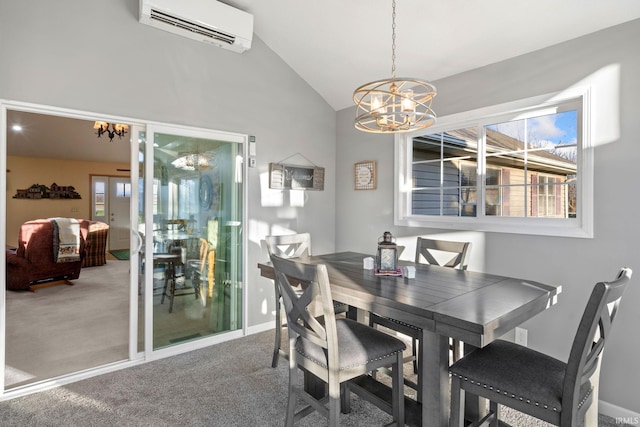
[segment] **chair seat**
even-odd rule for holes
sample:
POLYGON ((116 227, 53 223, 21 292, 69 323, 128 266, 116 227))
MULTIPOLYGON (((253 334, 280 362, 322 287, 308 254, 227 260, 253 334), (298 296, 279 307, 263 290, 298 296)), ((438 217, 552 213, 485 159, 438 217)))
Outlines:
MULTIPOLYGON (((343 370, 365 365, 372 361, 387 357, 407 348, 403 342, 387 334, 350 319, 342 318, 336 320, 336 325, 339 353, 339 369, 343 370)), ((295 349, 302 356, 325 368, 327 367, 327 359, 325 349, 299 336, 296 341, 295 349)))
MULTIPOLYGON (((494 391, 504 397, 509 397, 542 408, 560 412, 562 408, 561 399, 566 368, 566 363, 544 354, 523 346, 502 340, 496 340, 488 345, 467 355, 452 365, 449 369, 452 375, 460 378, 462 382, 469 382, 490 391, 494 391)), ((591 392, 592 388, 590 382, 586 382, 580 389, 580 402, 584 402, 591 392)))

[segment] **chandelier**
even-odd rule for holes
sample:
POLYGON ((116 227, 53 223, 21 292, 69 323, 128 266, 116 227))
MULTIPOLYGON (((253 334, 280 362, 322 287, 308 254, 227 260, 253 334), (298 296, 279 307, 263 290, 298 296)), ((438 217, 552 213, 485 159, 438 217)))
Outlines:
POLYGON ((213 156, 205 154, 193 153, 195 154, 186 154, 179 157, 171 162, 173 166, 180 169, 192 171, 196 170, 209 169, 211 160, 213 160, 213 156))
POLYGON ((355 90, 353 96, 356 107, 355 127, 359 130, 374 133, 398 133, 427 128, 435 123, 437 117, 431 107, 432 100, 436 95, 436 89, 432 84, 413 78, 395 78, 395 33, 396 1, 392 1, 392 74, 390 79, 379 80, 364 84, 355 90))
POLYGON ((105 132, 108 136, 111 142, 116 135, 120 138, 126 134, 128 130, 129 126, 124 124, 117 124, 115 123, 111 124, 107 122, 97 121, 94 124, 93 128, 97 130, 97 134, 99 139, 105 132))

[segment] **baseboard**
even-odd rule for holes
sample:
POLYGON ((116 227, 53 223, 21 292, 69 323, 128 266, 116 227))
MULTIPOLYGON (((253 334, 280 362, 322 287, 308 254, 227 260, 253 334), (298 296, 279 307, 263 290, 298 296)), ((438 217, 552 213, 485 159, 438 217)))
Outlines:
POLYGON ((274 321, 270 321, 270 322, 263 323, 258 325, 249 326, 247 329, 247 335, 250 335, 263 332, 265 331, 274 329, 275 325, 274 321))
POLYGON ((601 400, 598 402, 599 406, 598 407, 599 413, 615 419, 617 423, 623 424, 636 425, 640 425, 640 414, 632 411, 601 400))
POLYGON ((65 375, 18 387, 7 391, 0 396, 0 402, 5 401, 59 387, 97 376, 110 373, 142 364, 147 363, 143 358, 136 358, 138 359, 117 362, 65 375))

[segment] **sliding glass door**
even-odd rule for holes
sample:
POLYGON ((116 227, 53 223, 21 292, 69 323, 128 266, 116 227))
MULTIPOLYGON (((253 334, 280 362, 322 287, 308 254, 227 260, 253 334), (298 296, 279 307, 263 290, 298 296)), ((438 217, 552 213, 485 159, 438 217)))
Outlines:
POLYGON ((121 369, 145 359, 164 357, 241 336, 243 327, 245 252, 242 233, 246 218, 245 172, 243 165, 247 136, 178 126, 163 126, 119 118, 97 117, 92 113, 1 101, 0 112, 0 161, 7 183, 0 188, 0 210, 6 217, 0 224, 0 238, 5 241, 4 257, 0 261, 0 278, 4 289, 0 293, 0 397, 16 395, 60 381, 83 379, 100 370, 121 369), (109 244, 105 238, 104 262, 82 263, 80 276, 68 284, 57 277, 38 278, 30 284, 50 284, 33 293, 15 289, 7 290, 7 279, 24 277, 13 271, 27 262, 6 259, 18 255, 19 232, 26 221, 63 216, 71 218, 100 220, 112 227, 118 222, 118 244, 109 244), (72 186, 83 198, 16 197, 36 183, 57 183, 72 186), (98 140, 94 130, 95 119, 129 123, 129 136, 111 141, 98 140), (111 177, 116 184, 113 196, 128 201, 112 216, 105 201, 111 177), (110 250, 129 248, 129 260, 117 258, 110 250), (51 128, 65 129, 54 142, 50 133, 36 134, 51 128), (97 177, 102 177, 103 186, 96 187, 97 177))
MULTIPOLYGON (((108 250, 126 247, 109 247, 108 238, 116 228, 105 213, 110 210, 105 198, 107 187, 96 188, 94 177, 103 177, 103 184, 111 178, 129 182, 131 148, 128 138, 98 139, 94 127, 95 121, 106 119, 91 113, 13 102, 0 102, 0 155, 4 179, 0 199, 0 211, 3 215, 0 238, 5 242, 5 258, 0 260, 0 274, 3 288, 0 292, 0 363, 0 393, 20 393, 29 388, 35 389, 73 375, 79 376, 98 368, 124 363, 130 358, 130 311, 130 264, 128 260, 115 258, 108 250), (63 223, 86 223, 86 252, 78 254, 79 259, 66 263, 54 259, 54 246, 60 237, 54 233, 54 221, 59 228, 59 217, 64 217, 63 223), (64 191, 54 195, 49 189, 66 187, 76 193, 71 197, 64 191), (32 187, 44 190, 36 195, 22 190, 32 187), (101 204, 96 202, 93 193, 100 193, 101 204), (49 129, 58 129, 54 138, 49 129)), ((129 245, 129 198, 123 193, 118 202, 126 216, 124 225, 125 245, 129 245)), ((78 234, 70 227, 74 238, 78 234)))
POLYGON ((153 351, 242 328, 243 258, 242 238, 243 216, 243 151, 245 136, 186 128, 148 126, 146 134, 146 142, 141 145, 140 159, 147 159, 140 177, 139 232, 141 237, 140 288, 139 308, 143 316, 147 340, 143 348, 153 351))

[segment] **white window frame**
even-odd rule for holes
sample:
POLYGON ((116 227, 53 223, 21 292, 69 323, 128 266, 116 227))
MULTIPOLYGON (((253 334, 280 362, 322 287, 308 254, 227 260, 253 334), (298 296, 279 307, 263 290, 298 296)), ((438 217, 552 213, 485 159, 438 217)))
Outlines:
MULTIPOLYGON (((401 226, 496 232, 582 238, 593 238, 593 199, 594 151, 592 143, 591 92, 590 87, 576 87, 557 93, 544 95, 441 117, 435 126, 419 132, 395 134, 395 146, 394 225, 401 226), (412 138, 420 135, 444 132, 448 130, 477 126, 482 127, 500 120, 505 121, 540 115, 540 111, 548 109, 552 114, 555 105, 572 100, 581 100, 581 126, 578 130, 582 146, 578 146, 577 213, 575 218, 529 218, 484 216, 484 210, 475 217, 413 215, 411 210, 412 168, 411 162, 413 146, 412 138)), ((484 151, 484 143, 480 136, 478 163, 478 207, 484 206, 484 189, 485 181, 482 174, 485 161, 479 151, 484 151)))

